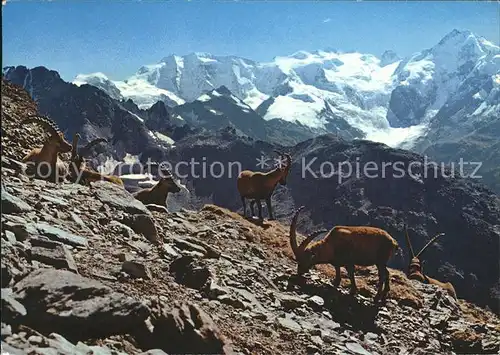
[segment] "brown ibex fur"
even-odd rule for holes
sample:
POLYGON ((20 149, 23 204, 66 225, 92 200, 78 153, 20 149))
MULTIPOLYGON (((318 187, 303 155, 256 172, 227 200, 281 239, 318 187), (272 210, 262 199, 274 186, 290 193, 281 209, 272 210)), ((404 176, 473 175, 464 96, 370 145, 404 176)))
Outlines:
POLYGON ((143 189, 132 194, 135 198, 142 202, 145 205, 151 204, 163 206, 167 207, 166 204, 166 200, 169 193, 177 193, 182 189, 174 178, 169 170, 165 169, 160 169, 160 172, 162 172, 160 179, 156 185, 152 187, 143 189), (166 172, 165 176, 162 175, 166 172))
POLYGON ((33 172, 34 176, 38 178, 43 178, 53 182, 59 182, 64 180, 67 174, 67 169, 64 163, 59 159, 58 154, 70 152, 73 146, 65 139, 63 134, 55 123, 47 117, 39 116, 31 116, 21 121, 20 125, 31 123, 36 123, 50 133, 50 136, 41 148, 35 148, 24 157, 21 161, 28 164, 27 174, 33 172), (42 164, 47 166, 44 170, 42 164))
POLYGON ((334 282, 335 289, 340 285, 341 277, 340 267, 345 267, 349 275, 351 286, 350 293, 353 295, 357 293, 357 289, 355 281, 355 265, 364 266, 377 265, 379 280, 375 302, 386 297, 390 289, 390 278, 387 263, 399 247, 397 241, 387 232, 380 228, 364 226, 336 226, 329 230, 322 230, 311 233, 299 246, 297 242, 296 227, 299 212, 305 207, 301 206, 294 214, 290 228, 290 243, 298 265, 296 274, 301 275, 317 264, 330 264, 335 268, 336 274, 334 282), (329 232, 322 240, 312 241, 318 234, 329 232))
POLYGON ((456 292, 453 286, 450 282, 442 282, 433 278, 429 277, 424 274, 421 262, 419 258, 422 254, 436 239, 445 233, 440 233, 435 236, 415 255, 408 233, 407 227, 405 224, 405 232, 406 238, 410 253, 411 260, 408 267, 407 276, 410 279, 416 280, 423 283, 433 284, 438 286, 442 288, 451 296, 456 300, 457 298, 456 292))
POLYGON ((291 165, 292 160, 290 154, 274 151, 280 155, 280 162, 282 158, 286 158, 286 166, 282 167, 281 164, 274 169, 266 173, 247 170, 242 171, 237 178, 237 188, 239 192, 243 206, 243 216, 246 216, 246 204, 245 199, 253 199, 250 205, 253 217, 254 211, 253 205, 257 203, 259 213, 259 217, 262 221, 262 211, 261 200, 265 200, 267 205, 270 220, 274 219, 271 203, 271 197, 277 184, 286 185, 286 181, 291 165))
POLYGON ((78 133, 74 135, 73 144, 72 155, 69 170, 69 180, 73 182, 77 182, 84 185, 89 184, 92 182, 104 180, 124 187, 123 181, 119 177, 110 175, 104 175, 92 170, 86 166, 85 162, 84 155, 89 153, 90 149, 97 144, 102 143, 107 143, 107 140, 103 138, 94 139, 82 148, 78 149, 77 147, 80 136, 78 133))

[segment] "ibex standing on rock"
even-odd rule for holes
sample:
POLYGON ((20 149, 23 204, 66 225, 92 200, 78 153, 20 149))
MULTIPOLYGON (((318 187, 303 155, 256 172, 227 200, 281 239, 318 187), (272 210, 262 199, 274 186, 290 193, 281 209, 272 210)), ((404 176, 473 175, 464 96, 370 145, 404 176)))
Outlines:
POLYGON ((290 243, 298 265, 297 274, 301 275, 317 264, 330 264, 335 267, 336 274, 333 287, 338 288, 341 280, 340 266, 346 267, 351 283, 350 293, 353 295, 357 293, 357 289, 355 281, 355 265, 364 266, 377 265, 379 280, 375 302, 386 297, 390 289, 390 281, 389 272, 386 265, 396 250, 400 249, 396 240, 384 230, 378 228, 365 226, 335 226, 330 231, 322 230, 311 233, 299 246, 297 242, 296 227, 299 212, 305 207, 301 206, 295 213, 290 226, 290 243), (318 234, 329 232, 321 241, 312 241, 318 234))
POLYGON ((424 274, 421 262, 419 258, 422 253, 440 236, 444 235, 444 233, 440 233, 435 236, 415 255, 408 233, 407 227, 405 224, 405 233, 407 242, 411 255, 411 260, 408 268, 407 277, 414 280, 424 283, 437 285, 447 291, 449 295, 453 297, 455 300, 457 299, 456 292, 452 284, 449 282, 444 283, 440 281, 430 277, 424 274))
POLYGON ((100 143, 107 143, 107 140, 103 138, 94 139, 82 148, 78 149, 77 147, 80 136, 77 132, 74 136, 71 160, 69 170, 69 180, 73 182, 78 182, 82 184, 87 184, 91 182, 104 180, 118 185, 123 186, 123 181, 119 177, 113 176, 103 175, 86 167, 85 162, 84 155, 88 154, 92 147, 100 143))
POLYGON ((31 116, 21 121, 20 125, 35 123, 44 128, 51 135, 41 148, 35 148, 24 157, 21 161, 28 164, 27 174, 33 173, 35 177, 45 179, 54 182, 59 182, 64 180, 67 173, 67 169, 64 163, 59 159, 58 154, 70 152, 73 146, 65 139, 63 134, 55 123, 47 117, 39 116, 31 116))
POLYGON ((259 213, 259 217, 262 221, 262 211, 261 200, 265 200, 267 205, 270 220, 274 219, 271 203, 271 197, 277 184, 286 185, 286 179, 290 170, 292 161, 290 154, 274 151, 280 155, 280 162, 282 158, 286 158, 286 164, 283 168, 281 165, 270 171, 265 173, 261 172, 256 172, 245 170, 240 173, 237 179, 237 186, 243 206, 243 216, 246 216, 246 204, 245 199, 255 199, 251 202, 252 216, 253 214, 253 204, 256 202, 258 206, 259 213))

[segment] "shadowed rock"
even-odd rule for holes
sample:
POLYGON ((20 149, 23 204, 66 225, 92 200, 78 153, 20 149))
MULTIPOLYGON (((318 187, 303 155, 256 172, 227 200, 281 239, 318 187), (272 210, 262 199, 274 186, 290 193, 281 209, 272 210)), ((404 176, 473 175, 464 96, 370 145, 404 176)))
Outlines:
POLYGON ((152 322, 154 327, 153 334, 155 346, 169 353, 174 353, 209 354, 213 353, 220 354, 227 354, 231 353, 231 347, 228 341, 222 334, 211 318, 198 305, 190 303, 175 303, 173 309, 169 310, 161 309, 160 312, 152 322))
POLYGON ((144 304, 125 295, 114 291, 110 288, 98 282, 64 270, 44 269, 33 272, 13 286, 14 297, 25 306, 28 314, 23 323, 47 334, 54 332, 59 332, 70 339, 81 340, 92 337, 102 337, 129 332, 140 326, 149 315, 149 310, 144 304))

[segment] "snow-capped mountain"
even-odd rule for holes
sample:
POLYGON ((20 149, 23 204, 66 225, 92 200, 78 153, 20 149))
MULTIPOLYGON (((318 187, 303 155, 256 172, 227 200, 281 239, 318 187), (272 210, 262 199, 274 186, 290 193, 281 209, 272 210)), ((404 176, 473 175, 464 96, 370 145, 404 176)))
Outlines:
POLYGON ((417 53, 402 61, 394 72, 393 79, 395 86, 391 96, 391 100, 387 117, 391 125, 395 127, 405 127, 420 123, 424 120, 432 118, 446 103, 453 99, 459 88, 467 78, 482 76, 483 68, 487 68, 490 76, 500 71, 498 56, 500 52, 500 48, 468 31, 461 32, 454 30, 443 38, 438 44, 430 49, 417 53))
MULTIPOLYGON (((320 131, 338 131, 338 119, 346 120, 348 128, 362 130, 364 138, 385 143, 394 146, 411 147, 414 141, 425 133, 432 119, 440 110, 457 101, 458 90, 465 82, 476 95, 474 101, 485 111, 493 109, 483 90, 484 83, 500 72, 500 66, 498 61, 499 47, 468 31, 453 30, 433 47, 401 59, 392 51, 387 51, 379 58, 373 55, 354 52, 346 53, 330 50, 310 52, 300 51, 288 56, 274 58, 273 62, 261 63, 233 56, 217 56, 206 53, 193 53, 183 56, 171 55, 164 58, 158 63, 141 67, 138 72, 125 81, 112 83, 125 99, 131 98, 142 108, 150 106, 159 98, 171 106, 194 101, 204 94, 223 85, 236 97, 268 121, 277 119, 305 126, 320 131)), ((85 82, 115 92, 113 85, 102 85, 103 79, 101 73, 96 80, 93 75, 77 76, 76 82, 81 83, 85 82)))
MULTIPOLYGON (((265 120, 262 116, 242 100, 236 97, 225 85, 203 94, 194 101, 177 106, 172 109, 174 118, 181 118, 185 122, 194 127, 200 127, 212 131, 216 131, 223 127, 232 126, 237 133, 246 135, 252 138, 280 144, 287 144, 292 145, 321 134, 330 132, 325 129, 320 130, 313 127, 297 124, 293 124, 280 119, 265 120)), ((344 119, 331 117, 329 130, 346 139, 358 138, 363 136, 363 132, 352 128, 344 119)))
POLYGON ((133 77, 124 81, 111 81, 101 72, 89 74, 80 74, 73 80, 73 84, 77 85, 88 84, 95 86, 106 92, 111 97, 118 100, 127 99, 131 99, 142 109, 146 109, 152 106, 158 101, 162 101, 171 107, 184 103, 185 101, 174 94, 166 90, 157 87, 144 80, 133 77))
POLYGON ((216 132, 220 127, 232 126, 242 133, 246 135, 260 139, 266 139, 266 121, 260 116, 249 106, 229 91, 225 86, 221 86, 202 95, 192 102, 181 105, 174 108, 174 113, 183 118, 188 124, 205 128, 216 132))

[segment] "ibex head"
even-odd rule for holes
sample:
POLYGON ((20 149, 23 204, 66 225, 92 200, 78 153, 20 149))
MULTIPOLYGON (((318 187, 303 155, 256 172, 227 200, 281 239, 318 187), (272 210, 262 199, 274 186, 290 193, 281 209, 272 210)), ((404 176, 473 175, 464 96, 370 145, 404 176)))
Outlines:
POLYGON ((48 118, 41 116, 35 115, 27 118, 20 122, 20 125, 31 123, 35 123, 45 129, 50 135, 48 139, 48 143, 56 147, 58 152, 62 153, 66 153, 72 151, 72 145, 64 138, 64 134, 60 130, 55 122, 48 118))
POLYGON ((169 169, 168 168, 157 163, 151 163, 152 166, 158 166, 158 171, 160 178, 160 179, 157 185, 160 188, 165 188, 165 190, 171 192, 175 193, 180 192, 182 188, 179 183, 177 179, 175 179, 173 175, 169 169))
POLYGON ((296 229, 297 222, 300 211, 305 208, 302 206, 297 209, 294 215, 290 227, 290 232, 289 234, 291 247, 298 265, 297 268, 297 274, 301 275, 309 271, 310 268, 316 264, 315 258, 322 256, 312 252, 306 249, 308 245, 313 239, 319 235, 328 231, 329 230, 324 229, 313 232, 309 234, 299 246, 297 242, 296 229))
POLYGON ((286 181, 289 171, 291 167, 292 159, 290 154, 286 153, 282 153, 277 150, 273 150, 279 155, 280 159, 280 163, 278 164, 278 168, 282 173, 279 183, 284 186, 285 186, 287 182, 286 181), (282 166, 282 163, 285 158, 286 162, 286 166, 282 166))
POLYGON ((436 239, 445 233, 439 233, 435 236, 416 254, 414 252, 408 233, 408 229, 405 224, 405 234, 411 258, 408 269, 408 275, 423 274, 422 263, 419 258, 422 254, 436 239))

